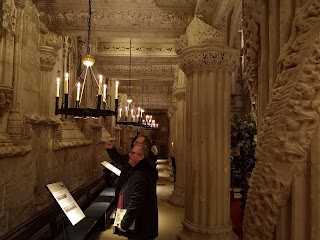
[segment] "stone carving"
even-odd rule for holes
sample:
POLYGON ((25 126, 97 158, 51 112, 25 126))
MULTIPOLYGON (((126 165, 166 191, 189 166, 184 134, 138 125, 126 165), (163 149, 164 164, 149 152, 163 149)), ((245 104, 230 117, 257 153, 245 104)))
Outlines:
POLYGON ((171 7, 169 6, 174 7, 172 6, 181 7, 191 7, 193 4, 193 0, 153 0, 155 1, 157 6, 162 7, 171 7))
POLYGON ((52 71, 54 68, 56 61, 57 54, 56 50, 52 47, 48 46, 41 46, 39 47, 40 55, 40 67, 41 71, 52 71))
POLYGON ((3 116, 5 112, 7 112, 11 105, 12 101, 12 94, 10 90, 10 92, 4 91, 1 89, 0 90, 0 117, 2 117, 3 116))
POLYGON ((253 0, 245 0, 244 3, 244 10, 243 8, 244 14, 243 22, 244 28, 244 55, 245 59, 244 74, 243 73, 244 80, 247 80, 250 92, 251 103, 252 111, 253 116, 256 116, 257 109, 256 108, 257 101, 258 75, 258 66, 259 58, 261 50, 260 35, 260 31, 259 14, 256 12, 262 12, 256 9, 261 8, 261 5, 258 5, 258 2, 253 0))
POLYGON ((93 141, 92 139, 88 140, 85 136, 80 130, 80 128, 75 124, 77 123, 65 120, 61 124, 56 127, 54 134, 54 141, 53 150, 59 150, 84 146, 90 145, 94 142, 93 141))
POLYGON ((286 205, 291 194, 292 177, 301 173, 307 163, 308 155, 313 135, 319 127, 320 109, 320 104, 318 99, 320 74, 318 70, 320 40, 319 34, 320 6, 318 0, 308 0, 301 9, 297 11, 293 24, 292 36, 282 50, 279 60, 278 75, 272 93, 271 101, 268 105, 262 125, 256 152, 257 163, 251 178, 244 219, 244 240, 269 240, 274 239, 274 233, 280 209, 286 205))
POLYGON ((173 95, 173 99, 176 99, 177 101, 181 101, 185 100, 186 91, 185 86, 180 86, 178 85, 176 89, 172 92, 173 95))
MULTIPOLYGON (((151 85, 151 83, 142 87, 142 84, 137 86, 138 85, 133 85, 133 83, 130 84, 130 92, 133 93, 139 93, 139 94, 143 92, 146 93, 171 93, 172 91, 172 86, 168 85, 168 83, 170 84, 171 82, 166 82, 162 85, 158 85, 158 82, 157 85, 151 85)), ((122 80, 120 85, 119 90, 121 93, 128 93, 129 89, 129 83, 124 83, 122 80)))
POLYGON ((186 36, 180 36, 180 37, 177 44, 176 45, 176 50, 178 54, 179 54, 182 49, 188 46, 190 46, 213 43, 216 44, 225 44, 226 42, 225 33, 212 27, 201 20, 197 17, 194 17, 187 29, 185 35, 186 36))
POLYGON ((239 64, 239 52, 233 49, 229 48, 221 48, 210 45, 205 45, 197 46, 187 50, 180 53, 179 66, 184 72, 186 75, 190 74, 195 70, 203 69, 205 68, 222 69, 228 71, 235 71, 239 64))
POLYGON ((16 10, 12 0, 5 0, 3 1, 2 2, 2 9, 0 12, 0 19, 2 20, 1 27, 1 37, 5 36, 7 34, 13 36, 15 32, 16 22, 16 10))
POLYGON ((26 0, 14 0, 16 8, 19 9, 23 10, 25 8, 26 0))
MULTIPOLYGON (((168 55, 170 54, 175 55, 175 48, 174 44, 163 43, 161 44, 139 43, 134 43, 134 47, 132 45, 131 52, 136 54, 140 53, 145 55, 146 54, 164 54, 168 55)), ((130 48, 127 43, 115 43, 117 44, 106 42, 102 42, 98 44, 98 53, 101 54, 107 54, 105 53, 113 54, 117 53, 119 54, 123 54, 124 52, 128 53, 130 52, 130 48)))
MULTIPOLYGON (((150 9, 145 10, 129 9, 112 10, 108 8, 100 8, 95 10, 94 14, 92 16, 92 26, 93 30, 98 30, 115 32, 124 31, 137 31, 141 30, 145 32, 167 30, 165 31, 183 32, 186 28, 193 14, 191 10, 183 10, 179 9, 172 10, 150 9)), ((87 12, 84 12, 83 9, 79 9, 67 7, 62 8, 58 6, 53 6, 53 8, 40 7, 40 20, 46 24, 51 29, 60 30, 64 29, 67 30, 71 28, 81 30, 87 27, 87 21, 83 21, 87 16, 87 12)))
MULTIPOLYGON (((169 57, 158 57, 154 56, 150 57, 132 57, 132 61, 136 64, 163 64, 167 65, 172 64, 177 64, 178 60, 176 54, 175 56, 169 57)), ((100 54, 96 56, 97 63, 96 67, 100 65, 109 64, 121 65, 125 62, 128 62, 128 57, 126 56, 108 56, 101 54, 100 56, 100 54)))
MULTIPOLYGON (((173 74, 172 69, 172 65, 141 65, 139 66, 132 66, 132 75, 171 75, 173 74)), ((117 75, 121 74, 124 75, 129 76, 130 66, 128 65, 107 65, 101 66, 101 64, 98 68, 103 72, 107 72, 109 76, 112 75, 117 75)))

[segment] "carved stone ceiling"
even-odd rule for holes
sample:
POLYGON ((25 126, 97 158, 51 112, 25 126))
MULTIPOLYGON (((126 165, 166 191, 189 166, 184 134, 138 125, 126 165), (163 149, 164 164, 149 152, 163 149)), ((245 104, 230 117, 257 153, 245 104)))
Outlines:
MULTIPOLYGON (((133 89, 132 101, 141 101, 142 79, 146 89, 153 89, 144 92, 150 106, 157 109, 170 107, 171 101, 171 88, 174 76, 173 66, 177 64, 177 56, 175 50, 175 40, 185 33, 186 29, 194 14, 196 0, 92 0, 92 25, 91 29, 93 42, 92 52, 96 60, 95 67, 97 71, 107 77, 120 79, 119 93, 128 93, 128 81, 131 67, 131 80, 138 85, 133 89), (130 64, 130 37, 132 41, 131 51, 132 55, 130 64)), ((88 0, 37 0, 36 4, 40 13, 40 20, 52 31, 60 35, 77 36, 85 37, 87 33, 88 0)))

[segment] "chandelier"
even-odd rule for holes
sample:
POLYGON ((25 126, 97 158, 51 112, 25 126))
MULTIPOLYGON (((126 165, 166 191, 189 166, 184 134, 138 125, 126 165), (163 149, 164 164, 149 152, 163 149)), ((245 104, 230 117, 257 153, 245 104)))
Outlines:
MULTIPOLYGON (((145 129, 150 130, 156 130, 158 127, 158 125, 152 117, 152 115, 147 115, 147 114, 143 116, 142 121, 142 125, 145 129)), ((148 106, 150 110, 149 94, 148 97, 148 106)))
MULTIPOLYGON (((69 107, 69 97, 73 90, 69 94, 69 74, 67 71, 64 76, 64 85, 63 87, 64 91, 61 108, 59 108, 60 94, 60 72, 58 72, 57 81, 57 87, 55 109, 55 114, 73 115, 75 117, 90 117, 97 118, 101 116, 112 116, 116 115, 115 111, 111 111, 108 106, 106 101, 107 95, 107 86, 103 81, 102 75, 99 75, 99 80, 96 78, 92 68, 95 62, 94 56, 90 54, 91 27, 91 16, 92 14, 91 5, 92 0, 89 0, 88 24, 87 41, 87 50, 86 54, 82 58, 82 62, 85 67, 83 68, 79 77, 77 80, 75 86, 71 89, 76 89, 76 99, 73 103, 73 107, 69 107), (84 91, 86 83, 89 77, 89 74, 92 81, 95 82, 98 87, 98 90, 96 102, 96 108, 87 108, 81 107, 81 102, 83 98, 84 91)), ((117 95, 114 97, 117 98, 117 95)))
POLYGON ((129 48, 130 55, 129 60, 130 58, 129 71, 129 81, 128 96, 126 105, 123 110, 121 105, 120 107, 119 104, 119 99, 116 99, 116 104, 115 102, 116 108, 116 124, 122 125, 141 126, 141 122, 142 116, 144 110, 143 109, 139 107, 135 108, 131 96, 130 92, 131 88, 132 68, 132 42, 130 37, 130 50, 129 48))

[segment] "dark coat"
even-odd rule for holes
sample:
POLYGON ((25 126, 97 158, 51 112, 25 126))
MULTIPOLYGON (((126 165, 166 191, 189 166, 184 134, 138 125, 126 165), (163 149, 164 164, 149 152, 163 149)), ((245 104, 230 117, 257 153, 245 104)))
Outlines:
MULTIPOLYGON (((116 206, 118 202, 119 196, 120 191, 126 179, 128 174, 132 168, 130 164, 128 163, 129 159, 129 155, 127 154, 120 154, 114 146, 112 149, 106 149, 106 150, 110 157, 113 162, 121 165, 121 173, 119 177, 118 181, 115 188, 115 200, 114 198, 115 206, 116 206)), ((155 162, 157 161, 157 157, 150 151, 149 155, 151 160, 155 162)), ((158 178, 158 171, 157 173, 157 180, 158 178)))
POLYGON ((114 198, 115 205, 116 207, 118 200, 120 191, 129 172, 132 168, 130 164, 128 162, 129 158, 128 154, 119 154, 115 147, 111 149, 106 149, 111 159, 114 163, 122 165, 121 166, 121 173, 118 180, 117 184, 115 188, 115 200, 114 198))
POLYGON ((158 210, 157 205, 156 184, 158 173, 156 170, 154 162, 150 159, 142 159, 137 165, 133 167, 129 173, 122 190, 123 198, 123 206, 127 211, 121 223, 121 227, 128 232, 123 236, 133 237, 139 239, 155 239, 158 235, 158 210), (135 227, 133 231, 128 230, 134 220, 135 222, 135 227))

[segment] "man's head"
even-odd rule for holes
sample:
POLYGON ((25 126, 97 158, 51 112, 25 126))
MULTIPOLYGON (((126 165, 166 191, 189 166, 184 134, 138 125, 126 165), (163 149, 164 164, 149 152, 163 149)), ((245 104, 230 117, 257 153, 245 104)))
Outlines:
POLYGON ((134 146, 139 145, 143 145, 147 147, 147 149, 149 149, 150 151, 152 144, 152 143, 149 137, 148 137, 144 135, 139 135, 135 141, 134 142, 134 146))
POLYGON ((142 145, 135 145, 132 149, 129 154, 129 164, 133 167, 137 164, 142 160, 149 157, 149 151, 146 146, 142 145))

